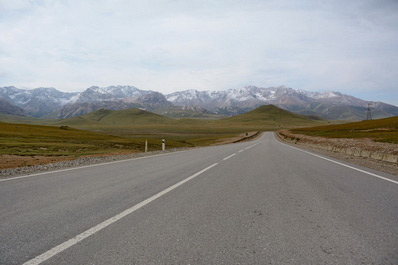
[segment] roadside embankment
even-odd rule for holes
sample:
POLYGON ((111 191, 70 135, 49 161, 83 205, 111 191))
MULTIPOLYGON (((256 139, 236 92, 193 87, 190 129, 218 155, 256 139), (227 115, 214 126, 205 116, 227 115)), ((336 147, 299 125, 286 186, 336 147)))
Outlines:
MULTIPOLYGON (((274 134, 282 141, 302 146, 334 153, 344 155, 345 157, 360 158, 363 160, 370 161, 383 162, 384 164, 376 168, 377 169, 381 170, 384 165, 388 165, 398 170, 398 144, 375 142, 367 138, 356 139, 344 138, 330 138, 313 136, 309 136, 301 134, 295 134, 287 130, 280 130, 274 134)), ((387 172, 390 173, 397 174, 397 170, 390 171, 387 172)), ((368 163, 363 165, 368 166, 368 163)))
POLYGON ((221 145, 226 144, 236 143, 240 142, 253 140, 262 135, 262 133, 258 131, 254 131, 252 132, 242 133, 234 137, 229 138, 225 138, 220 140, 213 144, 212 144, 213 146, 217 145, 221 145))
POLYGON ((257 131, 258 132, 250 132, 243 134, 244 136, 240 139, 234 141, 233 143, 237 143, 240 142, 253 140, 262 135, 261 134, 261 133, 257 131))
POLYGON ((375 142, 370 139, 366 139, 332 138, 310 136, 299 134, 294 134, 287 130, 282 130, 277 132, 278 137, 285 141, 287 141, 295 144, 304 145, 321 149, 345 154, 354 156, 374 159, 392 163, 398 163, 398 145, 395 144, 375 142))

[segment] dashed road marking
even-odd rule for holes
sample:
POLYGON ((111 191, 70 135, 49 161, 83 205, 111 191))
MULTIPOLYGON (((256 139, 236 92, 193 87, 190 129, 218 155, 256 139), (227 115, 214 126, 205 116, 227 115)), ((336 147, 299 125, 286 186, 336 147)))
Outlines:
POLYGON ((224 161, 236 155, 236 153, 233 154, 223 159, 224 161))
POLYGON ((139 209, 157 199, 180 186, 196 177, 214 167, 219 163, 215 163, 185 179, 156 194, 149 198, 116 215, 93 227, 72 238, 40 255, 24 263, 24 265, 36 265, 41 263, 49 259, 54 256, 78 243, 88 237, 100 231, 110 225, 114 223, 139 209))

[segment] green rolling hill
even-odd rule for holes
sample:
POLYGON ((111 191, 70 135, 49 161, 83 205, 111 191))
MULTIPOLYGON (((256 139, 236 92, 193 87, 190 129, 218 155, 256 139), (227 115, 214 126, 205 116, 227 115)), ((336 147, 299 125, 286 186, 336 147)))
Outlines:
POLYGON ((243 114, 221 119, 215 120, 185 119, 175 119, 135 108, 123 110, 111 110, 101 109, 82 116, 60 120, 46 120, 8 115, 4 115, 0 116, 0 120, 11 123, 18 123, 59 126, 66 125, 75 128, 119 135, 150 134, 187 134, 195 133, 199 134, 228 133, 237 133, 244 132, 248 130, 257 131, 264 131, 275 130, 281 128, 290 128, 326 124, 327 122, 315 116, 311 116, 296 114, 290 112, 272 105, 265 105, 251 111, 243 114))
POLYGON ((120 135, 129 134, 168 134, 172 133, 177 134, 192 134, 235 133, 244 132, 248 130, 255 131, 260 131, 275 130, 279 128, 291 128, 305 126, 313 126, 319 124, 324 124, 326 122, 317 117, 295 114, 272 105, 266 105, 249 112, 239 115, 217 120, 181 119, 176 119, 170 118, 135 108, 131 109, 117 111, 101 109, 82 116, 58 121, 54 124, 61 125, 66 125, 82 129, 98 131, 120 135))
POLYGON ((58 123, 66 124, 71 126, 76 125, 93 125, 106 126, 121 125, 125 126, 130 125, 159 124, 166 124, 174 121, 170 118, 169 118, 156 114, 146 111, 135 108, 130 109, 122 110, 113 110, 101 109, 82 116, 77 117, 63 120, 59 121, 58 123))
POLYGON ((261 123, 276 124, 284 124, 286 125, 294 123, 295 124, 303 124, 314 123, 314 121, 321 121, 322 119, 316 116, 311 116, 295 114, 286 110, 277 107, 273 105, 263 105, 253 110, 243 114, 230 117, 221 120, 225 122, 236 123, 257 124, 261 123))
POLYGON ((166 139, 167 148, 178 147, 184 147, 205 146, 222 142, 244 132, 265 131, 270 131, 282 128, 291 128, 305 126, 326 125, 325 121, 302 115, 294 114, 285 110, 270 105, 260 107, 250 112, 232 117, 216 120, 184 119, 173 119, 139 109, 130 109, 117 111, 101 109, 79 117, 61 120, 51 120, 31 119, 24 117, 0 116, 0 121, 3 117, 7 122, 0 122, 0 154, 26 156, 63 156, 72 157, 110 153, 143 151, 145 140, 149 140, 149 150, 160 150, 160 139, 166 139))
POLYGON ((394 117, 374 120, 368 120, 364 121, 333 125, 312 127, 295 129, 290 130, 294 133, 303 134, 313 136, 319 136, 333 138, 370 138, 375 141, 393 143, 398 144, 398 116, 394 117))

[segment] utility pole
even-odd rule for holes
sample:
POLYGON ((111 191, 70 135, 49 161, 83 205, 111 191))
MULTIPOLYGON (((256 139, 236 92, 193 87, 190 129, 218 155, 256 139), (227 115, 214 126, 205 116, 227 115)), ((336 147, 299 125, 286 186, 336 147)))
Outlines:
POLYGON ((370 107, 371 103, 368 103, 367 114, 366 120, 372 120, 371 112, 371 108, 370 107))

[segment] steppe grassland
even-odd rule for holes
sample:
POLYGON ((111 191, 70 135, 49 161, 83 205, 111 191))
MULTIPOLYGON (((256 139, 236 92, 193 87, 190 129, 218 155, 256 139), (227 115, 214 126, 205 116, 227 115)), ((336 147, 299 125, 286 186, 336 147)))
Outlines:
POLYGON ((299 134, 303 134, 311 136, 319 136, 333 138, 369 138, 377 142, 384 142, 389 143, 398 144, 398 117, 392 117, 390 118, 381 119, 375 120, 369 120, 358 122, 334 125, 312 127, 295 129, 291 130, 294 133, 299 134))
POLYGON ((228 140, 246 132, 261 131, 272 131, 284 128, 325 124, 325 121, 315 120, 288 112, 272 106, 264 106, 245 114, 218 120, 178 119, 173 119, 137 109, 132 109, 119 111, 101 110, 79 117, 63 120, 42 120, 25 118, 21 120, 11 117, 7 117, 7 121, 41 123, 42 125, 0 122, 0 155, 27 156, 59 157, 70 158, 85 156, 139 152, 143 152, 146 139, 148 143, 148 151, 161 150, 161 139, 166 139, 167 148, 204 146, 228 142, 228 140))

